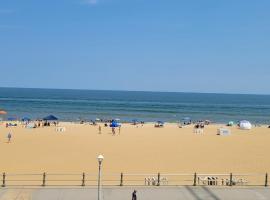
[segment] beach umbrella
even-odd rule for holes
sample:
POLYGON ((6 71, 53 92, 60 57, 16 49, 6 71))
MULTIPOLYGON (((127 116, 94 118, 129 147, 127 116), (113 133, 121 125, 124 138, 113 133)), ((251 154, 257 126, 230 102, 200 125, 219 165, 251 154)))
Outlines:
POLYGON ((43 118, 43 120, 48 121, 55 121, 59 119, 53 115, 49 115, 49 116, 43 118))
POLYGON ((10 117, 6 120, 11 121, 16 121, 18 119, 14 117, 10 117))
POLYGON ((6 115, 8 113, 6 111, 2 110, 0 110, 0 115, 6 115))
POLYGON ((162 121, 157 121, 158 124, 164 124, 164 122, 162 121))
POLYGON ((110 127, 119 127, 120 126, 116 121, 112 121, 110 125, 110 127))
POLYGON ((31 119, 27 117, 24 117, 20 120, 25 121, 31 121, 31 119))
POLYGON ((181 120, 186 121, 190 121, 192 119, 189 117, 185 117, 181 120))

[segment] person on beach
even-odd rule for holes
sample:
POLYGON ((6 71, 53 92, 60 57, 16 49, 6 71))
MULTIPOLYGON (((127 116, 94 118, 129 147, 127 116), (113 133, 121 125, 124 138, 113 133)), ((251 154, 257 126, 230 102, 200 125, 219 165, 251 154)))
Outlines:
POLYGON ((115 129, 116 128, 112 127, 112 134, 115 135, 115 129))
POLYGON ((118 127, 119 135, 120 135, 121 130, 121 126, 118 127))
POLYGON ((12 142, 11 141, 12 136, 10 132, 9 132, 7 136, 8 140, 8 143, 12 142))
POLYGON ((137 200, 137 193, 136 195, 137 191, 135 189, 132 194, 132 200, 137 200))
POLYGON ((101 134, 101 126, 99 124, 99 134, 101 134))

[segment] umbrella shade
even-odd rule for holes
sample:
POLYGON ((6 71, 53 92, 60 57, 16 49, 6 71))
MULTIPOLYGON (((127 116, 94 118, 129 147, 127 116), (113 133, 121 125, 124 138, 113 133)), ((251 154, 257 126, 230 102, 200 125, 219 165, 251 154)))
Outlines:
POLYGON ((10 121, 14 121, 18 119, 14 117, 10 117, 6 120, 10 121))
POLYGON ((189 117, 185 117, 181 120, 186 121, 190 121, 192 119, 189 117))
POLYGON ((49 116, 43 118, 43 120, 50 121, 55 121, 59 119, 53 115, 49 115, 49 116))
POLYGON ((31 121, 31 119, 27 117, 24 117, 20 120, 25 121, 31 121))
POLYGON ((6 111, 2 110, 0 110, 0 115, 6 115, 8 113, 6 111))
POLYGON ((119 127, 121 125, 119 124, 115 121, 111 121, 113 122, 110 124, 110 127, 119 127))

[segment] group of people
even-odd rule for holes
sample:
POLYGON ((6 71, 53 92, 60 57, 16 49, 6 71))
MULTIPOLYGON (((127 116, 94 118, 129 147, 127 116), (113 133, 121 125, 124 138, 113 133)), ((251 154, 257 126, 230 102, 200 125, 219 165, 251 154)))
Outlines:
MULTIPOLYGON (((116 128, 118 128, 118 132, 120 135, 121 131, 121 126, 117 126, 119 127, 110 127, 113 129, 111 129, 112 131, 112 135, 115 136, 116 134, 116 128)), ((103 133, 102 132, 102 129, 101 125, 99 125, 98 130, 99 134, 103 133)), ((107 127, 106 125, 105 127, 107 127)))

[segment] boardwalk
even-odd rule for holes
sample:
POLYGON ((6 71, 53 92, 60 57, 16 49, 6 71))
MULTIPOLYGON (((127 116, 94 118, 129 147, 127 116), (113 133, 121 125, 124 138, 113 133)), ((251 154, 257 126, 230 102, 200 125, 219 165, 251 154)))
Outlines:
MULTIPOLYGON (((139 187, 135 188, 128 187, 118 188, 120 187, 110 188, 103 188, 102 197, 103 200, 127 200, 131 199, 131 194, 134 188, 138 191, 138 200, 266 200, 270 199, 270 189, 261 187, 255 188, 247 187, 249 188, 228 188, 194 187, 170 187, 148 188, 139 187)), ((94 188, 4 188, 0 190, 0 200, 76 200, 97 200, 97 190, 94 188)))

